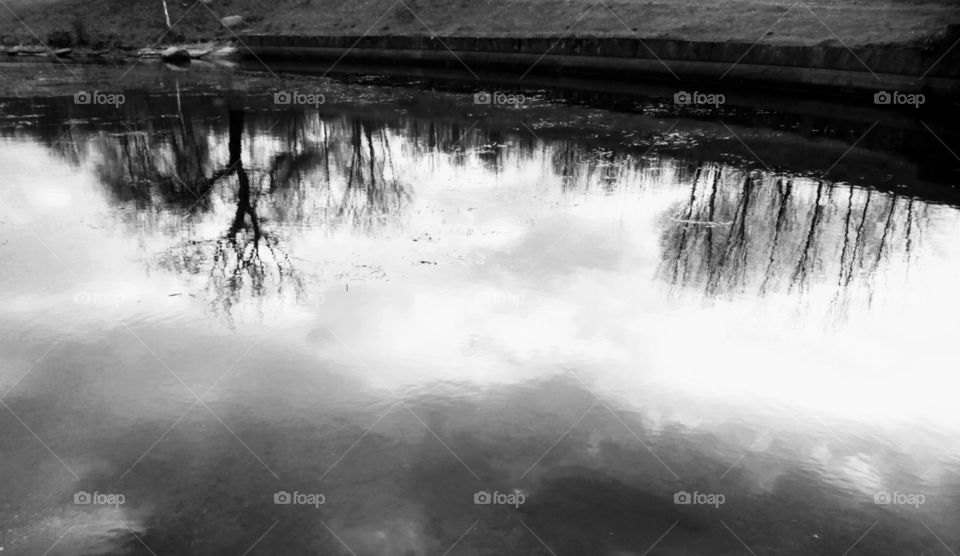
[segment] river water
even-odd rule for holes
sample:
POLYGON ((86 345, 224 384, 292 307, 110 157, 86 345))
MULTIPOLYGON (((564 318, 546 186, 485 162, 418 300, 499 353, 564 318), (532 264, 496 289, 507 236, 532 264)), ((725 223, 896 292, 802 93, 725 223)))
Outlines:
POLYGON ((280 88, 269 75, 142 66, 134 72, 88 67, 76 81, 58 68, 17 66, 0 99, 0 440, 2 463, 0 546, 6 554, 309 554, 406 555, 950 554, 960 551, 960 411, 957 396, 960 249, 956 136, 908 116, 831 118, 752 108, 680 112, 662 100, 529 91, 522 106, 476 104, 472 92, 413 80, 289 78, 283 91, 323 95, 323 105, 276 104, 280 88), (123 82, 123 105, 76 104, 77 91, 114 91, 123 82))

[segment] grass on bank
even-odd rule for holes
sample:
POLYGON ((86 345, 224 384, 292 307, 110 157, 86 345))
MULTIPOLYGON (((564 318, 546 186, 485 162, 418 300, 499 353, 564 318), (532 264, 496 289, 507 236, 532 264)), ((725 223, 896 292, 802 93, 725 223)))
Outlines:
MULTIPOLYGON (((558 36, 668 37, 694 40, 762 42, 776 44, 816 44, 826 42, 851 45, 922 42, 943 33, 947 25, 960 23, 960 2, 950 0, 455 0, 167 0, 174 31, 164 36, 164 42, 232 38, 234 33, 220 25, 218 18, 240 14, 246 21, 233 31, 282 34, 383 35, 558 36)), ((140 46, 155 44, 166 31, 162 0, 5 0, 0 7, 0 41, 7 45, 55 41, 58 46, 86 46, 101 48, 122 44, 140 46)))

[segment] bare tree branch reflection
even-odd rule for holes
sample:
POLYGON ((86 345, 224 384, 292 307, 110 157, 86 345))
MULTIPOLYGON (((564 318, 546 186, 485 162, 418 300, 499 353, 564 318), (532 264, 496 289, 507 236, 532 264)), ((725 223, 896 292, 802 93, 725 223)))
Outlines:
POLYGON ((872 303, 876 285, 893 261, 905 260, 908 268, 927 227, 927 201, 905 196, 894 187, 880 190, 810 179, 799 173, 760 171, 724 161, 719 152, 680 137, 652 155, 648 136, 612 140, 597 134, 537 128, 538 138, 522 127, 474 121, 457 114, 414 116, 336 108, 276 110, 276 106, 224 111, 222 103, 183 96, 148 100, 166 104, 129 106, 134 123, 115 113, 113 120, 82 124, 79 129, 49 126, 43 130, 45 143, 67 161, 91 163, 123 222, 146 236, 160 229, 169 243, 158 258, 161 266, 179 274, 205 277, 212 307, 228 316, 242 301, 284 295, 305 296, 309 279, 288 252, 289 239, 310 228, 317 237, 344 232, 370 235, 402 227, 414 193, 402 174, 410 164, 482 171, 497 180, 506 167, 540 164, 536 171, 558 183, 563 196, 633 194, 647 187, 675 197, 675 205, 661 221, 659 276, 676 293, 690 291, 710 299, 746 295, 778 295, 827 299, 836 315, 844 314, 854 298, 872 303))
POLYGON ((793 181, 788 179, 785 184, 782 179, 777 180, 776 211, 777 216, 774 228, 774 235, 770 246, 768 262, 763 275, 763 280, 760 286, 760 294, 763 295, 767 293, 770 282, 774 275, 773 269, 777 259, 778 249, 781 239, 786 231, 785 227, 789 221, 788 217, 792 191, 793 187, 793 181))
MULTIPOLYGON (((208 195, 218 196, 232 207, 226 230, 218 238, 197 238, 193 219, 184 220, 180 238, 158 258, 163 268, 195 275, 206 274, 208 302, 214 311, 222 314, 228 322, 233 322, 233 309, 247 299, 258 301, 268 296, 281 297, 289 293, 301 302, 306 296, 306 278, 284 246, 290 230, 312 225, 331 230, 342 225, 369 234, 395 220, 412 198, 409 189, 402 184, 393 162, 393 150, 387 130, 370 122, 310 120, 302 113, 286 114, 268 127, 262 117, 249 122, 244 110, 228 110, 228 158, 225 164, 200 181, 208 195), (275 147, 258 147, 258 141, 270 138, 275 147), (245 157, 252 161, 250 168, 245 157)), ((199 210, 214 210, 212 200, 199 210)))
POLYGON ((854 286, 867 304, 872 303, 880 274, 894 256, 904 259, 908 269, 914 241, 919 229, 916 201, 847 185, 758 174, 753 176, 729 168, 724 178, 718 170, 713 190, 708 194, 698 192, 703 182, 700 171, 689 184, 690 194, 677 210, 677 215, 663 233, 663 257, 659 275, 675 288, 701 291, 708 299, 754 293, 760 296, 778 292, 804 296, 823 283, 819 278, 824 272, 837 277, 830 304, 838 317, 846 313, 854 286), (729 226, 706 225, 729 214, 733 215, 729 226))
POLYGON ((791 276, 789 292, 796 288, 801 294, 808 288, 811 270, 812 272, 816 264, 816 240, 822 225, 824 206, 823 202, 824 182, 819 179, 816 191, 816 196, 813 203, 812 214, 809 227, 806 233, 802 251, 791 276))

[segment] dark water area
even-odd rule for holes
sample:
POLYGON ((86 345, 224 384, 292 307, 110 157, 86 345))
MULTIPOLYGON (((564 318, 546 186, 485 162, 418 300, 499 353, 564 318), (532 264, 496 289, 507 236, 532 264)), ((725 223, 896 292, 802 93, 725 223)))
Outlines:
MULTIPOLYGON (((896 111, 879 120, 866 110, 804 106, 765 109, 745 103, 714 113, 680 111, 653 98, 535 89, 521 107, 476 104, 470 89, 421 79, 287 77, 282 90, 325 95, 322 105, 277 105, 278 84, 268 74, 141 67, 124 77, 125 102, 118 106, 76 105, 76 84, 53 69, 18 66, 0 90, 0 462, 0 546, 5 554, 592 554, 618 556, 701 554, 948 554, 960 551, 960 413, 957 396, 960 235, 958 135, 947 124, 896 111)), ((116 69, 85 69, 83 90, 112 90, 116 69)))

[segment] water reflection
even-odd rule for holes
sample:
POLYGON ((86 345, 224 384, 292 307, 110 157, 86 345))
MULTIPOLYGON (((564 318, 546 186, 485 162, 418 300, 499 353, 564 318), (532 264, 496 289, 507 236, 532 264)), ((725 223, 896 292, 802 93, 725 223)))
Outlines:
POLYGON ((852 297, 861 293, 868 303, 872 299, 878 271, 888 267, 891 259, 909 268, 913 243, 924 233, 926 204, 908 196, 886 195, 873 190, 798 177, 782 177, 745 172, 718 164, 699 168, 691 181, 689 197, 672 216, 664 234, 664 261, 660 270, 661 276, 673 285, 701 290, 707 296, 740 294, 765 295, 771 291, 786 291, 801 296, 815 285, 836 288, 832 300, 833 308, 843 311, 852 297))
MULTIPOLYGON (((262 195, 272 195, 275 187, 284 188, 289 182, 289 175, 276 184, 276 170, 269 172, 270 184, 264 191, 265 176, 257 172, 255 186, 251 187, 251 178, 242 161, 244 126, 244 113, 239 110, 230 110, 228 114, 229 126, 228 152, 229 156, 225 167, 215 171, 210 179, 200 178, 203 187, 198 191, 187 186, 196 199, 190 207, 205 203, 217 182, 235 177, 235 209, 225 232, 214 240, 188 239, 169 249, 159 260, 160 265, 173 271, 195 274, 208 271, 209 281, 206 291, 213 297, 211 304, 216 311, 221 311, 229 320, 230 309, 244 295, 257 298, 263 296, 268 286, 280 296, 285 286, 293 287, 296 297, 302 297, 303 291, 302 279, 272 226, 264 226, 257 209, 262 195)), ((283 213, 277 221, 283 224, 283 213)))
POLYGON ((912 248, 923 238, 928 204, 907 191, 900 194, 720 161, 700 161, 695 142, 682 149, 689 137, 668 138, 669 156, 639 151, 636 143, 603 148, 583 139, 563 138, 544 140, 526 125, 528 132, 413 118, 345 116, 335 110, 273 112, 239 107, 205 97, 182 97, 177 93, 175 115, 133 107, 139 118, 101 126, 88 121, 71 127, 51 146, 59 156, 77 166, 90 158, 110 200, 140 233, 165 232, 172 244, 155 256, 158 265, 173 272, 209 276, 210 305, 229 319, 230 308, 242 300, 291 291, 295 299, 304 299, 304 278, 284 244, 306 229, 329 234, 345 227, 362 236, 402 227, 416 203, 408 175, 424 163, 434 172, 465 172, 475 163, 495 177, 511 166, 541 173, 539 181, 560 184, 546 195, 574 199, 583 195, 643 195, 646 190, 672 194, 682 200, 662 214, 662 261, 656 275, 679 291, 697 291, 709 298, 785 292, 800 298, 812 289, 833 288, 830 311, 843 316, 854 298, 870 304, 878 275, 894 263, 909 266, 912 248), (227 221, 218 237, 198 237, 197 227, 213 220, 227 221))
MULTIPOLYGON (((28 300, 0 318, 3 366, 0 440, 12 444, 1 512, 11 523, 4 544, 41 553, 67 531, 54 553, 133 553, 147 546, 158 553, 267 553, 444 554, 624 554, 745 553, 818 554, 932 553, 956 544, 959 415, 950 370, 957 360, 949 323, 960 303, 951 286, 960 262, 954 239, 960 217, 927 182, 899 190, 829 181, 802 160, 770 167, 744 158, 738 142, 711 137, 710 125, 569 108, 474 119, 471 106, 424 94, 407 103, 374 88, 363 103, 277 110, 266 96, 172 90, 137 96, 118 112, 80 113, 63 99, 37 99, 40 122, 0 127, 11 187, 4 191, 3 221, 13 241, 4 245, 3 299, 28 300), (68 505, 77 489, 124 492, 130 503, 117 509, 68 505), (114 305, 69 302, 78 288, 107 288, 115 279, 128 287, 114 305), (325 493, 327 505, 311 509, 271 503, 276 490, 325 493), (673 503, 680 490, 726 493, 723 509, 673 503), (475 491, 515 492, 528 497, 520 508, 472 503, 475 491), (929 503, 919 508, 873 503, 881 490, 926 494, 929 503), (621 119, 629 133, 611 136, 621 119)), ((845 145, 819 158, 838 160, 845 145)))

